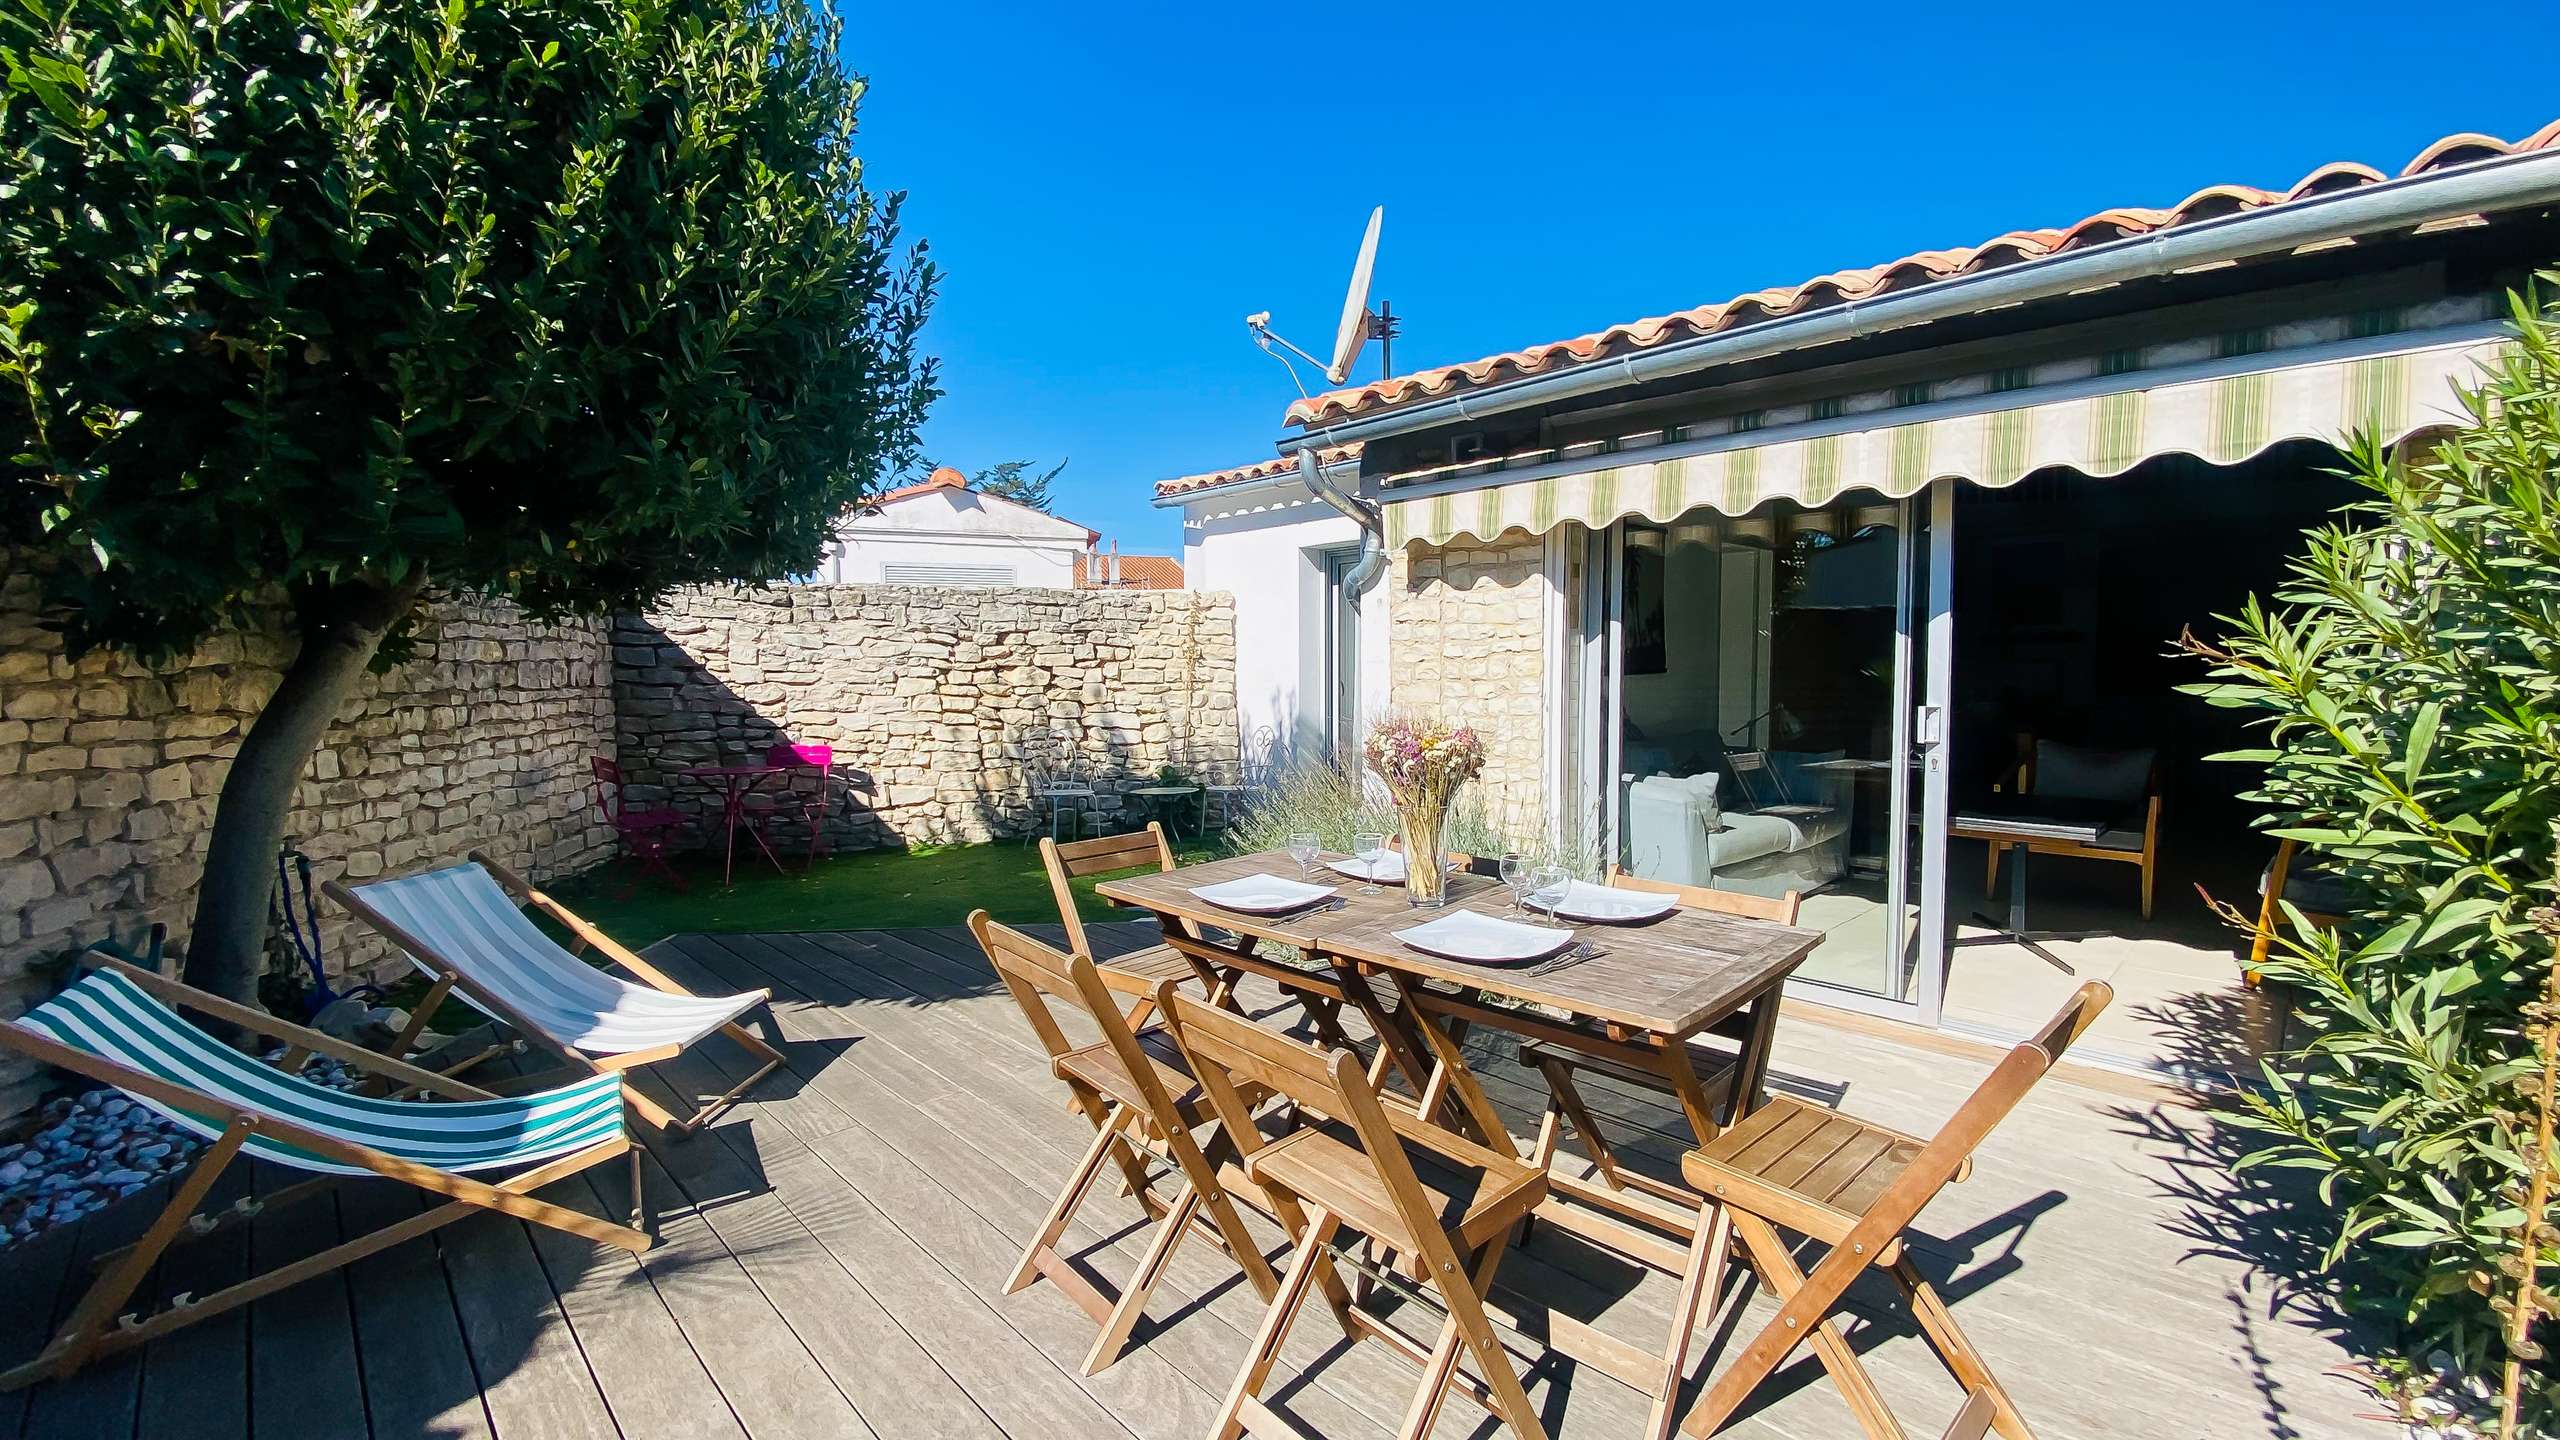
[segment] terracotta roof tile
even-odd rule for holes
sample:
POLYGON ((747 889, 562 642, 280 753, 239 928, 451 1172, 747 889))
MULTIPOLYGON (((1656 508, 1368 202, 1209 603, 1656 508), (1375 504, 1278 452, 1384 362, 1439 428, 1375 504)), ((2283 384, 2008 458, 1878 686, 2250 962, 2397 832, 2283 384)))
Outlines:
MULTIPOLYGON (((2128 207, 2103 210, 2066 227, 2013 230, 1973 246, 1917 252, 1885 265, 1841 271, 1793 285, 1756 291, 1723 301, 1462 364, 1428 369, 1303 400, 1291 405, 1286 420, 1301 425, 1362 414, 1688 338, 1709 334, 2105 242, 2380 182, 2384 174, 2360 163, 2336 162, 2317 168, 2285 192, 2232 184, 2208 186, 2167 209, 2128 207)), ((2560 147, 2560 120, 2513 144, 2486 135, 2458 134, 2434 141, 2399 172, 2405 176, 2509 154, 2560 147)), ((1214 476, 1194 476, 1158 485, 1159 496, 1223 482, 1214 476)))
MULTIPOLYGON (((1158 482, 1153 491, 1160 498, 1250 481, 1276 477, 1296 471, 1298 462, 1294 454, 1273 457, 1229 469, 1184 476, 1158 482)), ((1320 447, 1317 452, 1318 465, 1327 466, 1358 456, 1361 447, 1355 443, 1341 446, 1320 447)))
POLYGON ((879 495, 872 503, 877 504, 943 489, 968 489, 968 478, 957 469, 946 466, 934 469, 925 481, 892 489, 879 495))

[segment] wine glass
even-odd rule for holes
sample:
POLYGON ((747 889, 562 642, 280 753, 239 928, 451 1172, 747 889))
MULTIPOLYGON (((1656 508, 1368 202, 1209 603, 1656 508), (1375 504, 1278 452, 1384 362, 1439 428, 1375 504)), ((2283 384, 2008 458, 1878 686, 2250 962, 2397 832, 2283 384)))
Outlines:
POLYGON ((1499 857, 1498 875, 1511 893, 1511 911, 1516 915, 1522 913, 1524 892, 1530 869, 1527 857, 1518 850, 1505 850, 1499 857))
POLYGON ((1376 874, 1386 855, 1386 835, 1382 832, 1360 832, 1353 836, 1353 849, 1363 868, 1364 881, 1357 892, 1363 895, 1374 895, 1382 892, 1376 874))
POLYGON ((1545 863, 1537 866, 1530 872, 1528 902, 1532 909, 1544 908, 1553 919, 1557 907, 1566 896, 1571 877, 1569 870, 1561 864, 1545 863))
POLYGON ((1321 849, 1320 835, 1310 831, 1300 831, 1289 834, 1286 851, 1299 865, 1302 883, 1309 878, 1311 864, 1321 849))

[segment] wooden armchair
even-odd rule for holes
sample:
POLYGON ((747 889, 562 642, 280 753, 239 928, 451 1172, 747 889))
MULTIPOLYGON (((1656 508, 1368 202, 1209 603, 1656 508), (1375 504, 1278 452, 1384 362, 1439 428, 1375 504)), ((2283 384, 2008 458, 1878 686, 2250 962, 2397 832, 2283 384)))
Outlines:
MULTIPOLYGON (((2016 794, 2090 800, 2122 800, 2139 820, 2139 827, 2105 831, 2094 845, 2060 839, 2028 842, 2031 852, 2140 866, 2140 913, 2147 921, 2153 913, 2162 799, 2157 751, 2149 749, 2101 749, 2072 745, 2021 733, 2016 766, 2005 781, 2016 794), (2142 776, 2138 786, 2127 782, 2136 771, 2142 776)), ((1987 863, 1985 894, 1996 890, 2003 850, 2015 841, 1993 842, 1987 863)))

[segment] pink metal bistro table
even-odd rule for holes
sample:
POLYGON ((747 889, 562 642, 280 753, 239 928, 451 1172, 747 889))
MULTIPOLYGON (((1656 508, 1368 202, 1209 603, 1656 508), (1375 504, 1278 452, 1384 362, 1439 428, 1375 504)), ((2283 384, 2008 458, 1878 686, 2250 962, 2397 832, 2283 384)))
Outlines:
MULTIPOLYGON (((730 765, 711 765, 687 767, 678 774, 704 783, 720 791, 724 831, 724 886, 734 884, 735 839, 743 824, 746 797, 758 784, 771 777, 788 773, 795 767, 760 762, 730 765)), ((752 827, 744 827, 780 873, 787 873, 761 834, 752 827)))

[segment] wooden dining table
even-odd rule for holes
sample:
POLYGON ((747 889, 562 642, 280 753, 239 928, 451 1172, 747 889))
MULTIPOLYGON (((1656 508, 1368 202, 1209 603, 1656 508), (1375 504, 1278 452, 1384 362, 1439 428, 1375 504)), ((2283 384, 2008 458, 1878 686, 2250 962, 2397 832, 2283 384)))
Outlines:
MULTIPOLYGON (((1464 1061, 1459 1041, 1469 1027, 1500 1030, 1660 1074, 1701 1144, 1757 1105, 1764 1085, 1783 983, 1823 938, 1819 931, 1683 908, 1651 923, 1576 925, 1576 949, 1548 960, 1512 965, 1471 963, 1432 956, 1397 939, 1397 933, 1458 908, 1502 916, 1511 904, 1509 889, 1487 876, 1452 874, 1448 910, 1413 909, 1398 885, 1364 896, 1358 879, 1315 865, 1310 880, 1339 886, 1331 900, 1274 916, 1227 910, 1192 893, 1195 887, 1261 874, 1296 877, 1300 868, 1286 853, 1266 852, 1105 881, 1097 889, 1111 901, 1157 914, 1174 949, 1195 960, 1212 979, 1232 970, 1255 974, 1294 994, 1316 986, 1320 1003, 1356 1008, 1416 1090, 1424 1112, 1484 1140, 1508 1143, 1506 1126, 1464 1061), (1693 1038, 1710 1029, 1733 1038, 1740 1052, 1728 1096, 1711 1095, 1699 1075, 1693 1038), (1299 951, 1296 963, 1263 951, 1266 944, 1299 951), (1205 926, 1240 939, 1223 943, 1198 933, 1205 926)), ((1558 1193, 1663 1226, 1677 1217, 1617 1190, 1562 1176, 1558 1193)), ((1697 1201, 1677 1186, 1638 1180, 1644 1194, 1694 1211, 1697 1201)), ((1327 1043, 1348 1044, 1325 1019, 1316 1027, 1327 1043)))
MULTIPOLYGON (((1230 993, 1237 972, 1259 975, 1304 1001, 1326 1043, 1349 1046, 1331 1012, 1345 1005, 1357 1009, 1380 1039, 1373 1080, 1392 1062, 1414 1084, 1420 1114, 1516 1155, 1518 1144, 1465 1059, 1461 1041, 1472 1027, 1503 1031, 1661 1074, 1700 1144, 1759 1105, 1785 981, 1823 939, 1820 931, 1684 908, 1647 923, 1575 925, 1575 947, 1546 961, 1482 965, 1430 955, 1397 938, 1396 933, 1461 908, 1501 916, 1512 906, 1510 890, 1489 876, 1451 874, 1447 909, 1414 909, 1399 885, 1363 895, 1361 881, 1317 865, 1306 878, 1338 888, 1330 899, 1274 916, 1232 911, 1192 894, 1195 887, 1257 875, 1298 877, 1301 869, 1285 852, 1265 852, 1104 881, 1097 888, 1106 899, 1157 915, 1169 945, 1192 960, 1216 998, 1230 993), (1740 1046, 1723 1110, 1700 1077, 1694 1037, 1711 1030, 1740 1046), (1299 952, 1294 962, 1266 951, 1280 945, 1299 952)), ((1704 1248, 1703 1198, 1677 1184, 1619 1171, 1617 1189, 1549 1166, 1549 1194, 1534 1213, 1542 1220, 1683 1281, 1683 1310, 1661 1355, 1552 1311, 1537 1322, 1550 1345, 1655 1397, 1658 1421, 1676 1391, 1704 1277, 1692 1257, 1704 1248)))

